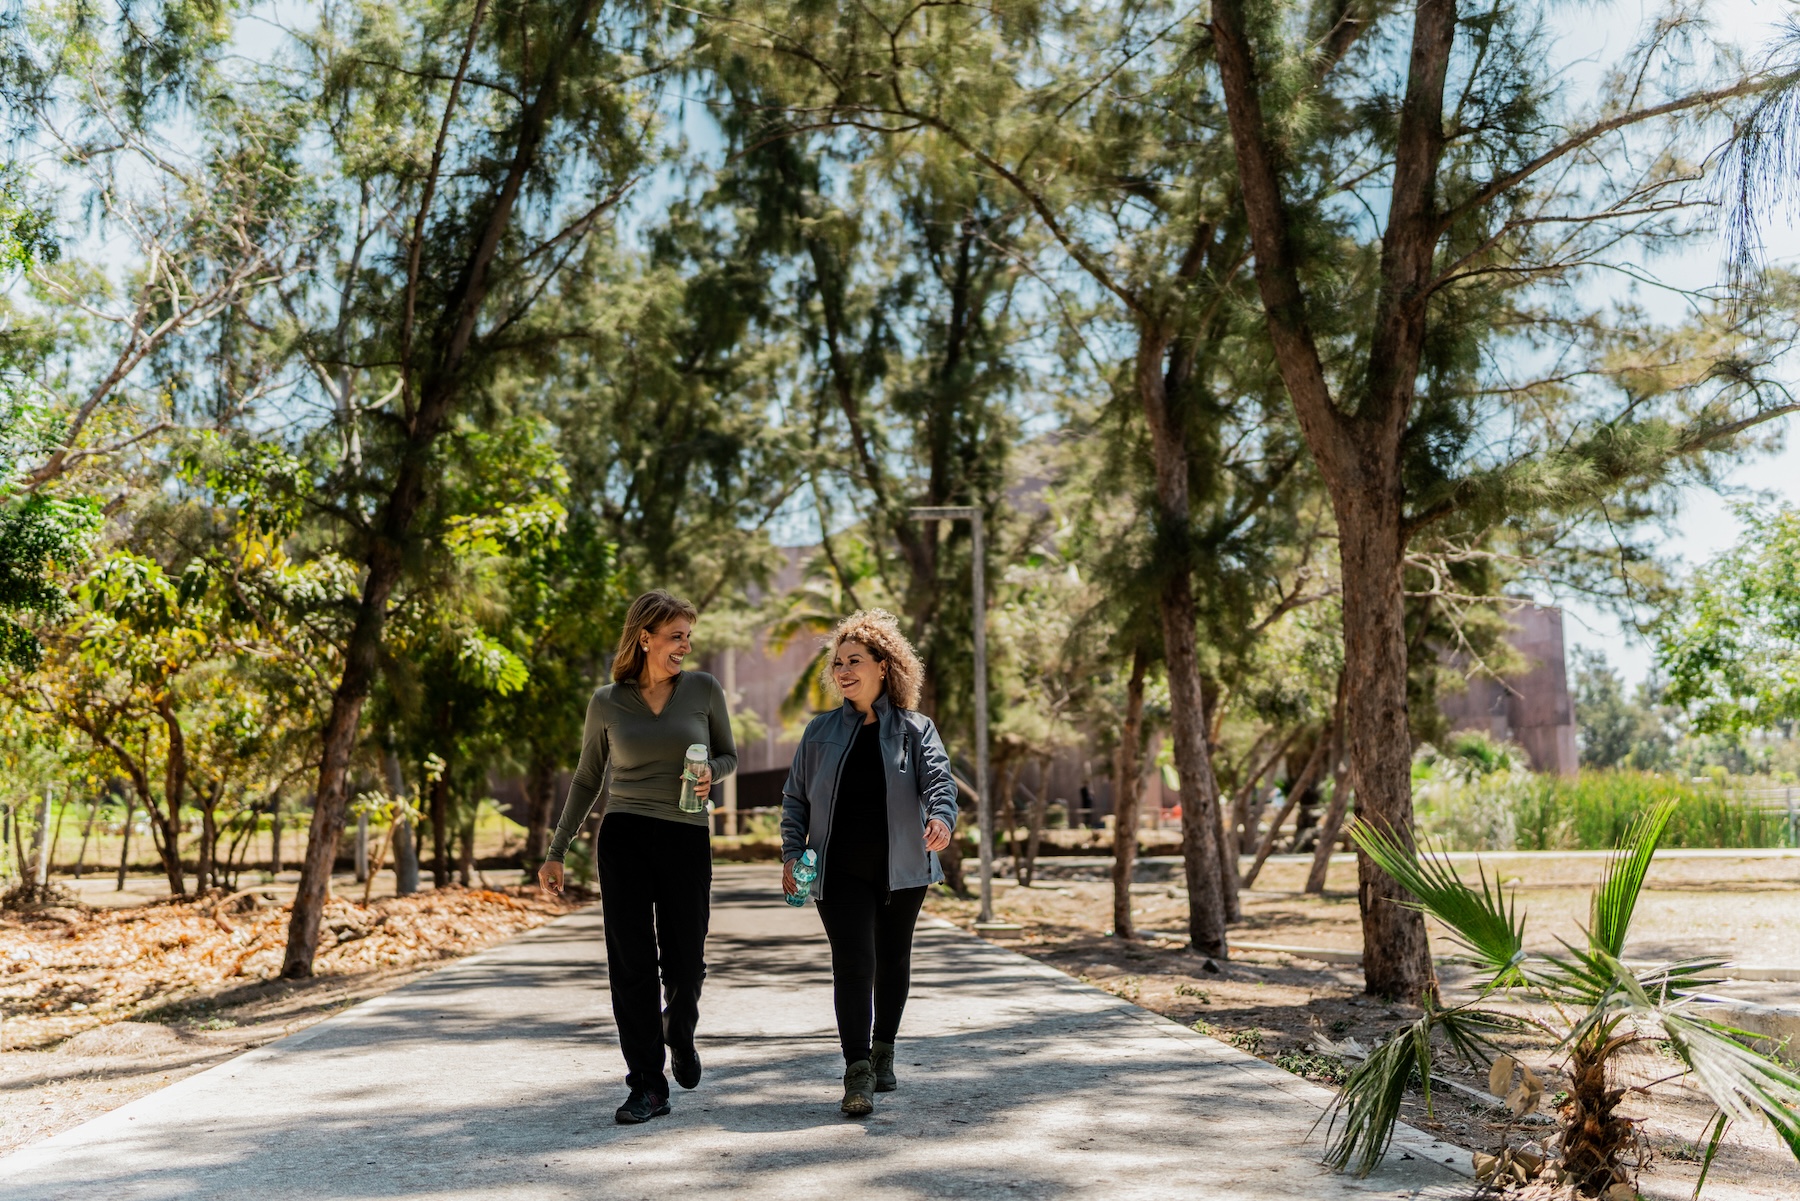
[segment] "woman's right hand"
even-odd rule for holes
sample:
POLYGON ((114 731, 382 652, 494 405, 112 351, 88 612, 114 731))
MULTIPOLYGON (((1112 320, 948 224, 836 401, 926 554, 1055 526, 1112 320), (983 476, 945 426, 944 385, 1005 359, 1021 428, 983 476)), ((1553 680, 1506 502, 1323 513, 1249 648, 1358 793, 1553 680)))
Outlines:
POLYGON ((545 860, 538 869, 538 880, 540 888, 551 895, 561 895, 564 885, 564 864, 559 861, 545 860))
POLYGON ((786 860, 783 865, 783 887, 787 895, 797 895, 800 891, 800 887, 794 878, 793 871, 795 860, 786 860))

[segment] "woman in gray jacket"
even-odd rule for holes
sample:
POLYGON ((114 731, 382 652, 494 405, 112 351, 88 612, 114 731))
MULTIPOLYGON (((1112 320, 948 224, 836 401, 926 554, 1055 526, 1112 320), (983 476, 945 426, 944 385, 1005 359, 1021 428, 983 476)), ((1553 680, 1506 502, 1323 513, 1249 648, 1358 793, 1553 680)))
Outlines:
POLYGON ((932 721, 916 711, 923 675, 920 661, 890 613, 873 609, 852 615, 835 628, 826 680, 843 696, 843 706, 815 717, 805 731, 784 788, 782 825, 785 890, 798 893, 792 866, 809 847, 818 854, 819 873, 811 888, 831 945, 836 1016, 846 1067, 842 1111, 853 1117, 873 1112, 873 1094, 895 1089, 894 1042, 909 989, 912 934, 927 886, 943 879, 936 852, 948 846, 957 816, 956 790, 946 751, 932 721))

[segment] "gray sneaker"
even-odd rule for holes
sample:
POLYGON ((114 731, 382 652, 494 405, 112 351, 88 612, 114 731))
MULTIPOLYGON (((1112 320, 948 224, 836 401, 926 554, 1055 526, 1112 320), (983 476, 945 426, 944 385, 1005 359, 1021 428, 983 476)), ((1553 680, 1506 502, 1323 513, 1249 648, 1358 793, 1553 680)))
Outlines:
POLYGON ((845 1093, 841 1105, 841 1111, 847 1116, 865 1116, 871 1113, 874 1107, 873 1096, 875 1089, 875 1072, 869 1060, 862 1060, 848 1066, 844 1078, 845 1093))
POLYGON ((897 1087, 897 1079, 895 1073, 895 1044, 877 1041, 872 1044, 871 1062, 874 1074, 874 1088, 876 1092, 894 1092, 897 1087))

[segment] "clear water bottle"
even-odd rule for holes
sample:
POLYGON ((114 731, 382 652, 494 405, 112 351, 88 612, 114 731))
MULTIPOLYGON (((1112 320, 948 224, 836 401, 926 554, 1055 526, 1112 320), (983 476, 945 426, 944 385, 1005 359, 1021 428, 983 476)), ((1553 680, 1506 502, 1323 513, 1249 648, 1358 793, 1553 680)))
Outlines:
POLYGON ((815 850, 807 849, 800 858, 793 862, 792 876, 799 889, 793 894, 784 893, 784 899, 790 907, 803 907, 806 903, 812 884, 818 876, 818 857, 815 850))
POLYGON ((684 768, 682 774, 682 787, 678 805, 680 811, 688 813, 704 813, 707 808, 706 802, 697 794, 697 786, 702 770, 706 767, 710 751, 706 744, 693 744, 688 747, 684 757, 684 768))

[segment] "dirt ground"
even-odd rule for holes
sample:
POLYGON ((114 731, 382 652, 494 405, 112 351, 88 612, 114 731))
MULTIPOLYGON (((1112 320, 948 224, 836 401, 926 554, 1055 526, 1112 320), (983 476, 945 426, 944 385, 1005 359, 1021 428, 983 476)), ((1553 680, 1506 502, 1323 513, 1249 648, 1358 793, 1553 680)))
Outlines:
POLYGON ((193 902, 164 902, 97 910, 83 905, 0 913, 0 1154, 73 1125, 241 1052, 276 1039, 463 956, 559 916, 591 899, 582 894, 546 899, 534 889, 452 889, 404 898, 376 898, 366 909, 340 894, 327 908, 316 977, 300 982, 277 978, 289 907, 251 894, 219 907, 193 902))
MULTIPOLYGON (((1017 948, 1068 973, 1323 1084, 1337 1085, 1346 1073, 1345 1061, 1316 1051, 1314 1035, 1372 1046, 1419 1012, 1363 995, 1360 968, 1283 954, 1237 951, 1226 965, 1205 960, 1184 948, 1186 897, 1176 864, 1150 860, 1133 888, 1137 943, 1110 937, 1110 889, 1102 865, 1047 861, 1034 888, 996 881, 995 917, 1024 926, 1017 948)), ((1800 942, 1792 938, 1800 912, 1800 859, 1791 858, 1669 858, 1657 864, 1639 906, 1629 955, 1652 959, 1714 951, 1761 964, 1800 964, 1800 942)), ((1244 921, 1231 929, 1234 940, 1346 951, 1361 949, 1352 862, 1333 863, 1325 896, 1304 896, 1305 863, 1273 861, 1243 900, 1244 921)), ((1704 1130, 1715 1111, 1698 1092, 1673 1081, 1628 1097, 1620 1112, 1641 1120, 1643 1194, 1671 1200, 1692 1196, 1704 1130)), ((1555 1128, 1543 1115, 1517 1121, 1488 1098, 1486 1069, 1443 1058, 1436 1073, 1465 1089, 1434 1083, 1430 1114, 1416 1092, 1407 1099, 1406 1121, 1477 1152, 1544 1138, 1555 1128)), ((1531 947, 1553 948, 1557 933, 1576 940, 1604 860, 1492 857, 1486 866, 1515 887, 1531 947)), ((1708 1198, 1793 1198, 1800 1195, 1800 1169, 1767 1125, 1734 1124, 1707 1180, 1708 1198)), ((1554 1047, 1547 1038, 1508 1034, 1496 1040, 1543 1076, 1548 1098, 1565 1086, 1554 1047)), ((1626 1084, 1648 1084, 1681 1068, 1668 1053, 1646 1043, 1628 1060, 1626 1084)), ((927 911, 965 926, 976 918, 975 903, 934 895, 927 911)), ((1442 970, 1449 1000, 1466 973, 1448 964, 1442 970)), ((1433 943, 1440 956, 1453 949, 1439 936, 1433 943)))

